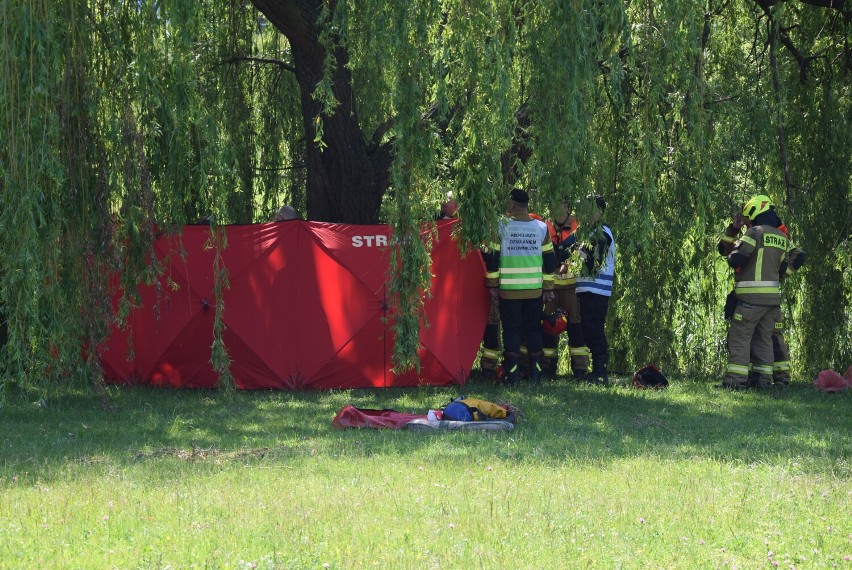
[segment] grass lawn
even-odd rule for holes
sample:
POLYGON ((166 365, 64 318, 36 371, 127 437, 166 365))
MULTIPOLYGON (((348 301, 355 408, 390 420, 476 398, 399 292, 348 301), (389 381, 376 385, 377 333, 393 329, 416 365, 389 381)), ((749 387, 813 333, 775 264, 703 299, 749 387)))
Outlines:
POLYGON ((504 389, 476 382, 460 389, 468 396, 516 404, 523 418, 513 431, 504 433, 335 430, 330 421, 344 404, 419 413, 446 404, 460 390, 432 388, 342 391, 316 393, 181 391, 110 388, 106 399, 80 391, 37 402, 39 396, 9 395, 0 410, 0 568, 628 568, 852 568, 852 392, 827 395, 802 382, 781 393, 731 392, 712 389, 710 380, 675 379, 667 392, 637 391, 623 383, 609 388, 581 385, 563 379, 535 388, 504 389))

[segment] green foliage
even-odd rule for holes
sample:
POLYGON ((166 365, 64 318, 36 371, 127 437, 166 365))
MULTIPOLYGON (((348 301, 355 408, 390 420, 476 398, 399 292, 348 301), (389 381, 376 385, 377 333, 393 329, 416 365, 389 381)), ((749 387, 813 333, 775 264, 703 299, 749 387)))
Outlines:
MULTIPOLYGON (((0 116, 4 145, 0 159, 3 192, 0 303, 8 320, 8 342, 3 341, 3 376, 14 382, 47 386, 73 378, 97 379, 96 360, 80 350, 81 342, 92 348, 103 338, 113 314, 107 277, 117 271, 125 293, 115 316, 120 322, 137 302, 135 283, 150 282, 161 270, 150 253, 157 231, 173 231, 180 225, 208 216, 220 223, 266 220, 284 199, 298 204, 292 188, 303 178, 292 165, 281 165, 281 156, 301 135, 301 121, 284 118, 297 105, 292 96, 293 79, 279 66, 258 67, 238 62, 262 51, 271 58, 287 58, 279 36, 267 26, 265 34, 243 2, 204 4, 176 1, 127 3, 13 2, 4 4, 3 80, 0 86, 0 116), (265 127, 279 130, 275 137, 265 127)), ((219 328, 213 343, 217 368, 227 372, 219 328)), ((221 267, 216 271, 218 292, 227 282, 221 267)), ((223 307, 217 303, 217 320, 223 307)))
MULTIPOLYGON (((623 1, 426 0, 400 3, 365 0, 323 3, 315 28, 326 59, 313 95, 321 114, 304 117, 292 46, 249 2, 145 1, 124 3, 13 0, 3 3, 0 97, 0 267, 0 317, 3 321, 2 376, 9 382, 47 387, 97 377, 96 362, 80 345, 96 346, 114 317, 120 322, 137 302, 132 288, 163 271, 149 254, 158 231, 170 232, 206 216, 215 224, 266 222, 283 202, 306 212, 308 144, 322 144, 326 118, 340 106, 333 81, 352 74, 353 114, 372 149, 383 144, 394 148, 381 217, 393 226, 390 292, 399 368, 415 366, 420 307, 428 292, 430 231, 421 232, 450 190, 461 204, 461 243, 470 250, 491 241, 510 185, 533 189, 533 209, 546 216, 563 202, 575 207, 588 193, 604 194, 609 204, 605 220, 614 230, 620 253, 610 323, 615 367, 628 369, 650 360, 671 369, 719 371, 725 359, 720 309, 731 280, 714 247, 731 213, 751 194, 764 191, 774 199, 796 242, 809 253, 808 265, 785 286, 785 310, 791 322, 794 369, 801 378, 852 362, 852 258, 852 80, 850 19, 840 10, 787 1, 763 10, 757 2, 623 1), (107 276, 116 271, 127 295, 112 307, 107 276), (334 74, 337 61, 345 61, 348 74, 334 74)), ((217 327, 211 357, 227 384, 227 351, 217 327)), ((216 266, 217 292, 228 284, 224 267, 216 266)), ((213 234, 212 247, 227 246, 213 234)))
POLYGON ((420 317, 431 277, 429 253, 430 236, 423 240, 418 222, 428 218, 430 209, 428 200, 430 173, 434 169, 433 158, 432 137, 429 130, 420 128, 420 117, 425 104, 423 84, 431 66, 428 55, 416 47, 425 43, 430 31, 424 24, 433 20, 435 6, 425 3, 414 9, 401 4, 395 13, 390 13, 390 21, 404 40, 393 47, 392 54, 398 64, 395 68, 396 74, 392 80, 396 118, 395 160, 391 171, 393 199, 389 209, 389 220, 392 228, 389 297, 391 301, 395 347, 393 358, 396 369, 402 371, 418 366, 417 351, 420 347, 419 337, 420 317))

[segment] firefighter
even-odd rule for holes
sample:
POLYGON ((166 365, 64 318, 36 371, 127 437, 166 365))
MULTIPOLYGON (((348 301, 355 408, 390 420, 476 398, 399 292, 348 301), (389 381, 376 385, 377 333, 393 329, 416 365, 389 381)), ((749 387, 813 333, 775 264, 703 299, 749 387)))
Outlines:
POLYGON ((499 299, 499 310, 503 333, 504 360, 503 365, 507 384, 514 385, 520 381, 520 354, 522 338, 526 340, 529 365, 529 380, 533 383, 541 383, 543 367, 542 332, 541 325, 543 301, 550 302, 553 298, 553 273, 556 261, 546 224, 530 216, 528 211, 529 195, 524 190, 516 189, 511 191, 508 214, 498 223, 498 240, 486 255, 486 284, 489 288, 493 299, 499 299))
MULTIPOLYGON (((500 348, 500 315, 498 298, 493 297, 482 342, 482 349, 480 357, 480 372, 486 378, 491 378, 498 382, 505 379, 505 371, 499 364, 501 355, 500 348)), ((519 354, 519 368, 521 377, 526 379, 529 375, 529 353, 526 343, 526 339, 522 337, 519 354)), ((547 364, 548 350, 543 347, 543 365, 547 364)), ((528 212, 530 218, 537 220, 542 220, 541 216, 532 212, 528 212)), ((547 337, 543 335, 543 340, 547 337)))
POLYGON ((607 204, 603 197, 596 195, 591 197, 593 209, 588 220, 581 220, 584 243, 580 244, 579 253, 582 264, 580 273, 577 279, 577 295, 580 308, 582 335, 590 350, 593 370, 582 380, 595 384, 608 385, 608 362, 609 356, 608 343, 605 332, 605 323, 609 302, 613 291, 616 244, 611 229, 600 221, 607 204))
MULTIPOLYGON (((790 364, 789 349, 785 339, 786 329, 782 321, 776 323, 772 334, 773 356, 773 364, 772 381, 775 386, 784 387, 790 384, 790 364)), ((743 214, 737 211, 717 246, 720 255, 727 257, 731 252, 744 224, 743 214)), ((804 264, 806 256, 804 251, 797 247, 792 246, 786 255, 785 266, 778 279, 782 282, 793 274, 804 264)), ((726 320, 732 320, 736 307, 736 293, 732 290, 728 295, 726 302, 724 315, 726 320)), ((789 232, 786 226, 778 217, 776 212, 774 221, 769 219, 769 223, 776 224, 777 228, 789 238, 789 232)), ((756 383, 754 373, 750 371, 750 384, 756 383)), ((775 212, 774 206, 770 206, 769 212, 775 212)))
POLYGON ((750 387, 749 366, 751 362, 752 386, 762 388, 770 385, 773 372, 773 350, 772 335, 781 321, 780 306, 780 276, 786 269, 788 239, 784 232, 778 229, 779 221, 769 197, 765 195, 756 195, 745 204, 742 213, 747 230, 744 235, 734 242, 732 250, 727 256, 727 262, 735 271, 735 286, 736 304, 728 335, 729 360, 721 387, 732 389, 744 389, 750 387))
MULTIPOLYGON (((554 279, 554 289, 555 299, 553 303, 546 304, 544 310, 546 316, 559 312, 567 315, 567 330, 571 370, 576 378, 584 377, 588 373, 589 363, 589 350, 583 339, 579 307, 576 291, 576 276, 569 270, 568 261, 576 242, 575 232, 578 226, 576 217, 568 214, 567 205, 561 204, 557 216, 547 221, 548 229, 557 259, 557 269, 554 279)), ((559 335, 544 334, 544 347, 545 369, 552 375, 557 374, 559 335)))

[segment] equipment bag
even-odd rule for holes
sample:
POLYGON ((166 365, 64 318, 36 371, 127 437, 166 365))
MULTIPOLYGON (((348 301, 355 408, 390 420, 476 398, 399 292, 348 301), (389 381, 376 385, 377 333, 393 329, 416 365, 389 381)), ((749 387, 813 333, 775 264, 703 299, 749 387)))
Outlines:
POLYGON ((443 419, 447 420, 464 421, 480 421, 493 420, 497 419, 510 421, 514 421, 514 414, 509 406, 503 406, 487 401, 478 399, 459 397, 447 405, 443 410, 443 419))
POLYGON ((668 380, 659 370, 654 364, 649 364, 634 373, 632 379, 634 387, 641 389, 659 389, 668 387, 668 380))

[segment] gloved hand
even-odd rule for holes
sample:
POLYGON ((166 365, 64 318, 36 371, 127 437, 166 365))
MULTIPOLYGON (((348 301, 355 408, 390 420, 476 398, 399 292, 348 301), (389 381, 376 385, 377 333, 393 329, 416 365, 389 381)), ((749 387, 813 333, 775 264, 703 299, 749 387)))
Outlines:
POLYGON ((555 293, 551 290, 547 290, 543 292, 542 299, 544 303, 548 303, 554 301, 555 297, 555 293))
POLYGON ((735 313, 737 305, 737 298, 735 293, 736 292, 732 290, 727 296, 723 312, 724 320, 731 320, 735 313))
POLYGON ((489 290, 490 298, 492 303, 496 303, 499 301, 499 297, 498 290, 497 288, 490 288, 489 290))

